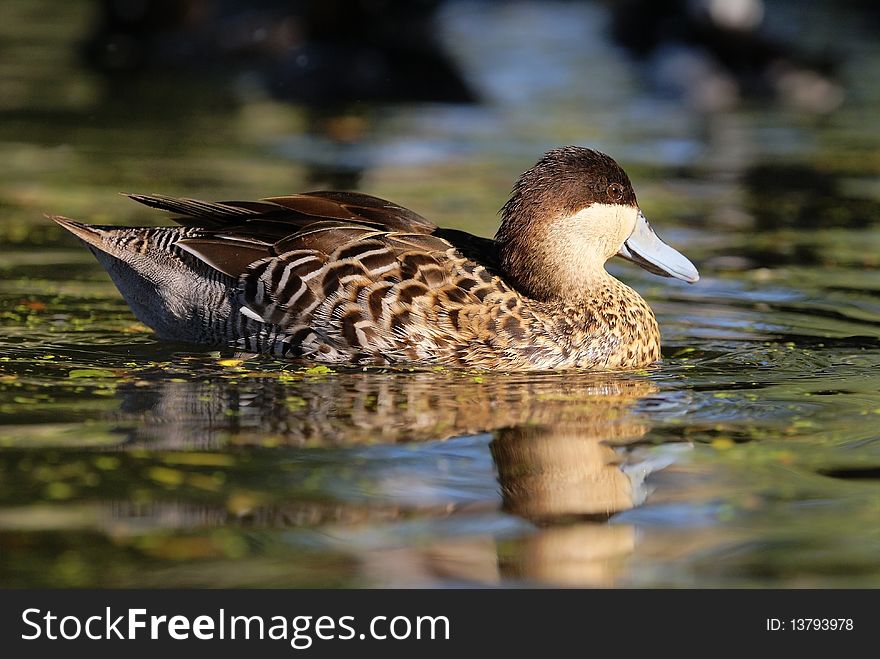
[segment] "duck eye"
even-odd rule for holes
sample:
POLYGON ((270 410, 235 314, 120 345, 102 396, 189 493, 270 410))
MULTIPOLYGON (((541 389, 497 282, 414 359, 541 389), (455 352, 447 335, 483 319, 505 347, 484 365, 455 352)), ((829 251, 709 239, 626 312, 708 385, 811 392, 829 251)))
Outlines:
POLYGON ((623 186, 617 183, 613 183, 608 186, 607 191, 608 196, 611 200, 616 202, 622 200, 624 195, 624 191, 623 186))

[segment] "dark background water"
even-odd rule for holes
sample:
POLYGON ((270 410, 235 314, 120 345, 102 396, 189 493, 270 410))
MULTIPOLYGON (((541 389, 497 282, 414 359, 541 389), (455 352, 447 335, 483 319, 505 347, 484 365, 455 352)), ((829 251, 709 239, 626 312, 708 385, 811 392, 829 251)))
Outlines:
POLYGON ((521 583, 590 586, 880 586, 880 212, 880 52, 878 11, 869 2, 720 2, 691 14, 678 2, 425 2, 403 3, 65 2, 6 0, 0 5, 0 586, 381 586, 521 583), (658 314, 664 338, 664 362, 640 373, 524 375, 437 370, 334 370, 270 361, 237 361, 190 346, 162 344, 135 320, 99 265, 42 213, 57 213, 95 223, 142 224, 164 221, 116 193, 157 192, 211 199, 256 198, 324 187, 356 188, 391 199, 443 224, 490 236, 513 179, 547 148, 572 143, 598 147, 620 160, 632 178, 642 207, 664 238, 698 263, 703 279, 694 286, 658 279, 625 263, 611 264, 612 271, 644 294, 658 314))

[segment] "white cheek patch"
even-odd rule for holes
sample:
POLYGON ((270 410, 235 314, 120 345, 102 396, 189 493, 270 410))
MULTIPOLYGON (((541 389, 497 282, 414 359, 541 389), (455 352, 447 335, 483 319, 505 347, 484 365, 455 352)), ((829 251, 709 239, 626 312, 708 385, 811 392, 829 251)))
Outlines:
POLYGON ((556 236, 564 242, 576 241, 573 251, 577 251, 577 261, 603 262, 618 252, 623 243, 631 234, 635 228, 639 212, 638 207, 619 204, 608 204, 594 203, 558 223, 559 227, 566 237, 556 236))
POLYGON ((635 228, 639 212, 638 207, 620 204, 609 204, 595 203, 577 212, 565 221, 573 225, 574 230, 582 236, 586 236, 598 245, 618 243, 617 248, 632 232, 635 228))
POLYGON ((554 220, 549 226, 543 241, 544 261, 556 283, 556 289, 579 291, 589 282, 607 275, 604 268, 605 262, 617 253, 623 243, 634 229, 639 211, 637 207, 618 204, 602 204, 594 203, 572 215, 554 220))

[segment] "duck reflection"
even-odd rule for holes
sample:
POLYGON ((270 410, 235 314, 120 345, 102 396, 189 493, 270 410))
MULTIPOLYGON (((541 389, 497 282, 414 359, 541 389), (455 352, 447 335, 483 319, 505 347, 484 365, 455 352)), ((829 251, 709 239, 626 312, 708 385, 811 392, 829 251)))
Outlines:
POLYGON ((651 424, 641 411, 659 391, 648 378, 624 374, 519 376, 446 372, 340 373, 281 383, 277 378, 211 378, 194 382, 141 380, 121 390, 120 432, 126 433, 125 450, 173 452, 249 450, 260 461, 258 482, 232 468, 215 505, 187 501, 115 502, 107 512, 115 533, 130 533, 222 527, 244 533, 284 531, 287 543, 312 547, 315 543, 355 559, 360 581, 393 585, 520 582, 584 586, 613 586, 637 542, 632 526, 608 523, 615 514, 637 505, 644 497, 632 446, 648 433, 651 424), (260 448, 270 437, 272 450, 260 448))
POLYGON ((365 569, 376 583, 428 585, 442 581, 490 583, 515 582, 584 587, 606 587, 616 585, 629 557, 636 548, 635 529, 629 525, 607 523, 614 514, 632 508, 643 500, 642 483, 624 468, 630 460, 627 445, 642 438, 651 426, 632 412, 632 404, 656 391, 648 382, 615 382, 602 385, 603 396, 588 386, 578 412, 559 424, 523 425, 495 430, 489 446, 497 473, 504 511, 534 523, 535 529, 504 541, 489 535, 433 543, 428 547, 409 547, 367 554, 365 569))
POLYGON ((648 429, 643 423, 635 423, 622 428, 611 426, 603 430, 599 416, 593 428, 581 428, 568 424, 556 426, 518 427, 499 431, 490 446, 497 468, 506 510, 540 524, 552 523, 574 518, 584 518, 605 521, 613 514, 632 507, 634 499, 632 483, 620 467, 624 457, 606 441, 621 440, 607 435, 624 433, 626 440, 639 439, 648 429))
POLYGON ((626 558, 635 548, 635 535, 632 526, 604 524, 616 513, 633 507, 641 498, 639 487, 622 469, 627 454, 619 445, 639 439, 647 432, 649 426, 632 418, 621 421, 619 405, 596 406, 596 414, 585 425, 561 424, 554 426, 518 427, 500 431, 490 446, 497 466, 505 510, 534 522, 541 530, 518 539, 514 550, 501 565, 503 578, 577 586, 607 586, 613 584, 626 558))
POLYGON ((186 368, 217 371, 196 381, 170 377, 163 371, 139 374, 142 378, 119 386, 117 393, 121 400, 118 429, 129 447, 167 450, 220 449, 230 445, 254 445, 326 447, 348 447, 381 443, 424 442, 518 427, 563 427, 611 442, 623 442, 645 435, 647 419, 634 415, 633 404, 657 391, 649 380, 639 377, 610 374, 489 375, 458 371, 359 371, 344 373, 274 372, 243 368, 236 371, 217 367, 212 361, 191 358, 186 368))

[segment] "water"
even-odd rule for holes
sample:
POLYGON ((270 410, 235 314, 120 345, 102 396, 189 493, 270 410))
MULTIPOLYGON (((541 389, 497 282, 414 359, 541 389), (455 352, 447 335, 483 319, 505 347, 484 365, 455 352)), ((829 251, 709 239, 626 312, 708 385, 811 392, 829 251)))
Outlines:
MULTIPOLYGON (((851 16, 835 17, 847 35, 847 97, 842 108, 828 117, 748 102, 725 114, 699 115, 649 93, 637 70, 601 40, 601 10, 590 4, 449 5, 440 12, 443 36, 485 102, 466 106, 405 104, 318 115, 249 90, 154 79, 118 86, 84 70, 69 53, 90 19, 86 4, 10 1, 0 21, 0 328, 0 583, 4 586, 449 586, 474 584, 642 587, 738 586, 817 587, 880 586, 880 259, 880 121, 877 117, 879 47, 851 16), (115 194, 120 191, 159 192, 214 199, 256 198, 349 181, 361 189, 397 201, 443 224, 491 236, 511 180, 545 149, 563 143, 592 144, 616 156, 629 172, 646 214, 666 240, 698 263, 704 278, 695 286, 660 279, 622 262, 612 271, 644 294, 658 314, 664 338, 663 363, 639 373, 526 375, 440 369, 327 369, 267 360, 238 361, 208 350, 159 342, 135 320, 93 257, 41 215, 46 211, 98 223, 151 223, 162 219, 115 194)), ((823 5, 815 3, 799 19, 807 37, 822 43, 823 5)))

